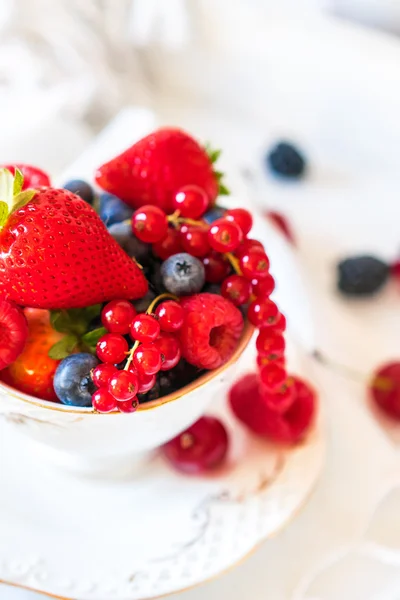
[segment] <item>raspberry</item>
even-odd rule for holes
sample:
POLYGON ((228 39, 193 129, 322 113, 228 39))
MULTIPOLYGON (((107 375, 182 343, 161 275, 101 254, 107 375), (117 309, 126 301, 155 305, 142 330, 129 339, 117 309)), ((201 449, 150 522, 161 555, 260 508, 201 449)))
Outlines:
POLYGON ((385 365, 377 370, 369 386, 370 392, 374 401, 387 415, 400 422, 400 362, 393 362, 385 365))
POLYGON ((215 369, 227 362, 234 352, 243 330, 244 321, 241 312, 228 300, 215 294, 202 293, 193 296, 181 299, 181 304, 185 311, 185 318, 184 323, 179 333, 182 347, 182 355, 190 364, 203 369, 215 369))

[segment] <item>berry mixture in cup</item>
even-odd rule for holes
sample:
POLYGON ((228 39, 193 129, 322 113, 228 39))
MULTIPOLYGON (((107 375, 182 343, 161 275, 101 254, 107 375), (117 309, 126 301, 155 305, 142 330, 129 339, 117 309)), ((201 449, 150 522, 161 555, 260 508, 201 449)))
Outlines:
MULTIPOLYGON (((26 165, 0 169, 0 186, 5 200, 0 202, 0 362, 2 380, 15 388, 42 399, 77 407, 91 407, 98 413, 133 413, 143 404, 176 392, 210 370, 218 369, 229 362, 238 346, 246 321, 257 329, 257 372, 239 381, 231 391, 230 402, 235 415, 253 432, 275 442, 290 444, 300 442, 311 425, 315 412, 315 396, 307 384, 287 372, 285 357, 285 318, 271 297, 275 283, 269 271, 269 260, 262 243, 250 237, 253 221, 250 212, 240 206, 227 210, 218 204, 218 196, 228 193, 215 166, 219 153, 207 150, 181 129, 163 128, 139 141, 125 152, 99 168, 94 179, 102 191, 79 179, 68 181, 62 189, 52 189, 50 179, 41 171, 26 165)), ((164 447, 165 457, 186 473, 198 473, 221 464, 228 450, 228 432, 217 419, 206 416, 164 447)))

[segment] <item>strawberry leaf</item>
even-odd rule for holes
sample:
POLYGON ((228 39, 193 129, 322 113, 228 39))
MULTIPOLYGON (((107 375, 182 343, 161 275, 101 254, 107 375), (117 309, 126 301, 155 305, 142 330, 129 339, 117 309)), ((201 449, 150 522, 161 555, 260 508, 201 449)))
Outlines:
POLYGON ((54 310, 50 312, 50 323, 53 328, 57 331, 63 333, 69 333, 73 327, 73 323, 69 312, 65 310, 54 310))
POLYGON ((48 354, 49 357, 56 360, 60 360, 68 356, 74 351, 78 344, 78 340, 77 336, 73 335, 67 335, 52 346, 49 351, 48 354))
POLYGON ((90 347, 95 347, 100 338, 107 333, 107 331, 104 327, 100 327, 89 332, 84 335, 83 335, 81 339, 83 343, 90 347))
POLYGON ((85 320, 89 323, 95 318, 99 316, 101 312, 102 308, 102 304, 95 304, 97 305, 90 306, 83 309, 84 313, 83 316, 85 320))
POLYGON ((14 180, 13 185, 13 196, 17 196, 22 190, 23 187, 24 177, 21 171, 17 168, 15 168, 14 180))
POLYGON ((8 206, 7 203, 1 200, 0 201, 0 227, 3 227, 7 219, 9 212, 8 206))
POLYGON ((11 202, 10 209, 10 214, 18 210, 30 202, 37 193, 35 190, 26 190, 21 192, 14 196, 11 202))

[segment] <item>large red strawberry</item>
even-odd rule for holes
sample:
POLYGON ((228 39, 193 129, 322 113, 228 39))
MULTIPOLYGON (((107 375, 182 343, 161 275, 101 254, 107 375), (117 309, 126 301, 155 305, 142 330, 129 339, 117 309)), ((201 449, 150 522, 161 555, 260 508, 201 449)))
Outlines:
MULTIPOLYGON (((110 235, 92 207, 69 191, 49 188, 36 191, 26 191, 0 202, 0 296, 10 299, 23 306, 52 309, 84 307, 112 299, 137 299, 146 294, 148 287, 145 277, 134 261, 124 252, 110 235)), ((4 198, 9 188, 9 172, 4 170, 0 174, 0 198, 4 198)))
POLYGON ((15 164, 13 165, 7 165, 5 166, 14 176, 16 168, 20 170, 24 178, 23 185, 23 189, 35 188, 42 187, 47 187, 51 185, 50 178, 46 173, 37 167, 25 164, 15 164))
POLYGON ((213 162, 218 156, 219 152, 209 153, 194 139, 183 131, 175 128, 162 128, 143 138, 121 154, 100 167, 96 174, 96 181, 100 187, 109 192, 116 195, 128 204, 136 208, 146 204, 155 204, 167 212, 172 212, 172 197, 181 187, 190 184, 198 185, 205 190, 212 204, 219 193, 226 193, 225 188, 218 183, 222 173, 215 172, 213 168, 213 162))

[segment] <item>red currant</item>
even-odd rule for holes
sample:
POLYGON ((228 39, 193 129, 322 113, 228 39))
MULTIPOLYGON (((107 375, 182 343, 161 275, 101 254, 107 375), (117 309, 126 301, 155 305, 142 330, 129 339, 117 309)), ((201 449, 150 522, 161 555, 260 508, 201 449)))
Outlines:
POLYGON ((393 362, 385 365, 376 371, 372 380, 369 385, 370 392, 375 403, 390 417, 400 422, 400 362, 393 362))
POLYGON ((274 279, 269 272, 266 276, 261 279, 252 279, 252 286, 253 292, 256 297, 265 296, 269 297, 272 293, 275 287, 275 283, 274 279))
POLYGON ((125 338, 121 334, 108 333, 101 337, 96 346, 97 357, 103 362, 117 364, 121 362, 125 359, 128 352, 128 344, 125 338))
POLYGON ((117 370, 114 364, 108 363, 101 363, 91 371, 91 377, 94 384, 98 387, 102 387, 107 386, 109 381, 111 377, 117 370))
POLYGON ((144 205, 134 213, 132 217, 132 230, 135 236, 141 241, 147 243, 155 243, 161 241, 166 236, 168 229, 168 222, 166 214, 159 207, 151 205, 144 205))
POLYGON ((251 229, 253 224, 253 220, 252 216, 248 210, 240 208, 235 208, 227 211, 224 216, 227 220, 235 222, 240 228, 244 236, 248 234, 251 229))
POLYGON ((205 277, 207 282, 212 283, 219 283, 223 281, 229 274, 231 270, 230 264, 222 255, 215 252, 213 252, 206 256, 203 260, 203 264, 205 268, 205 277))
POLYGON ((144 394, 151 390, 154 386, 156 382, 156 380, 155 375, 146 374, 144 373, 140 373, 139 378, 139 385, 138 394, 144 394))
POLYGON ((139 405, 139 402, 136 396, 134 398, 122 402, 118 402, 117 407, 120 412, 127 413, 132 413, 136 411, 139 405))
POLYGON ((100 387, 92 396, 92 402, 93 408, 99 412, 104 413, 108 413, 112 411, 116 408, 117 403, 115 398, 111 395, 105 387, 100 387))
POLYGON ((168 332, 173 332, 178 331, 182 327, 184 319, 184 311, 182 307, 178 302, 172 301, 165 301, 158 306, 155 312, 159 323, 162 330, 168 332))
POLYGON ((188 429, 172 440, 163 446, 163 451, 165 456, 174 467, 183 472, 190 474, 198 474, 216 468, 222 463, 226 456, 228 449, 228 435, 224 426, 218 419, 211 417, 202 417, 188 429))
POLYGON ((239 226, 235 223, 224 218, 218 219, 211 224, 209 229, 208 236, 210 246, 215 250, 222 253, 231 252, 237 249, 243 237, 243 234, 239 226))
POLYGON ((160 325, 156 319, 152 315, 144 314, 139 314, 133 321, 130 328, 130 334, 133 339, 145 343, 151 342, 155 340, 158 336, 160 332, 160 325))
POLYGON ((180 234, 176 229, 169 228, 165 237, 160 241, 153 244, 152 249, 154 254, 164 261, 171 256, 178 253, 182 251, 181 239, 180 234))
POLYGON ((173 198, 173 206, 174 210, 179 210, 181 217, 188 218, 196 219, 202 216, 207 210, 209 203, 209 199, 205 191, 201 187, 194 185, 186 185, 177 192, 173 198))
POLYGON ((155 341, 155 345, 156 345, 161 354, 161 370, 164 371, 171 369, 177 365, 180 359, 181 355, 181 349, 179 341, 174 335, 167 333, 161 333, 159 338, 155 341))
POLYGON ((129 331, 131 323, 136 315, 136 311, 132 304, 125 300, 113 300, 104 307, 101 314, 101 320, 103 325, 109 332, 114 333, 127 334, 129 331))
POLYGON ((285 350, 285 340, 283 336, 280 332, 276 332, 273 328, 269 327, 261 329, 259 333, 256 341, 256 345, 258 353, 262 355, 266 356, 272 359, 275 357, 279 357, 283 355, 285 350))
POLYGON ((221 290, 221 295, 226 298, 230 300, 234 305, 239 306, 245 304, 249 301, 251 294, 252 288, 251 284, 248 280, 241 276, 237 275, 231 275, 222 283, 221 290))
POLYGON ((181 242, 183 250, 189 254, 196 257, 201 258, 207 255, 210 251, 210 246, 208 238, 208 230, 197 227, 190 227, 183 233, 181 233, 181 242))
POLYGON ((290 384, 285 384, 277 391, 273 393, 268 392, 265 390, 261 390, 261 395, 263 401, 269 409, 275 412, 281 413, 285 412, 289 409, 293 402, 295 397, 295 390, 294 386, 291 382, 290 384))
POLYGON ((285 316, 281 313, 280 313, 277 321, 273 326, 274 331, 282 333, 286 330, 286 320, 285 316))
POLYGON ((275 356, 269 357, 265 355, 258 354, 257 359, 257 364, 259 368, 260 369, 264 368, 263 367, 272 363, 276 364, 284 369, 286 364, 285 357, 283 356, 275 356))
POLYGON ((250 238, 245 238, 239 246, 236 253, 238 258, 239 258, 250 250, 257 248, 261 250, 262 251, 264 251, 264 247, 262 243, 257 240, 250 238))
POLYGON ((249 305, 247 313, 248 320, 255 326, 259 328, 265 326, 272 325, 277 322, 279 316, 279 312, 278 308, 275 303, 271 300, 267 298, 258 298, 249 305))
POLYGON ((243 276, 251 280, 256 279, 261 279, 269 275, 269 261, 267 255, 261 250, 256 248, 242 254, 240 258, 240 265, 243 276))
POLYGON ((142 344, 134 351, 133 358, 133 364, 139 375, 154 375, 161 369, 161 355, 160 351, 154 343, 142 344))
POLYGON ((264 387, 267 392, 273 393, 277 391, 283 386, 287 379, 287 373, 285 369, 273 362, 262 368, 260 372, 260 380, 264 387))
POLYGON ((136 394, 138 389, 139 383, 138 375, 130 370, 121 370, 123 371, 118 371, 110 378, 108 385, 108 390, 116 400, 121 402, 132 399, 136 394))

